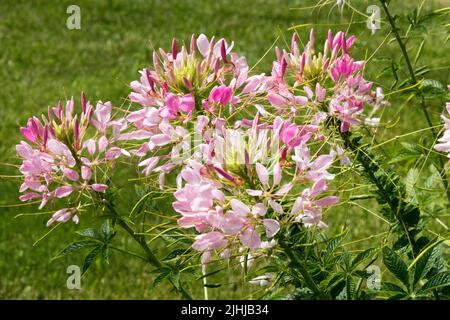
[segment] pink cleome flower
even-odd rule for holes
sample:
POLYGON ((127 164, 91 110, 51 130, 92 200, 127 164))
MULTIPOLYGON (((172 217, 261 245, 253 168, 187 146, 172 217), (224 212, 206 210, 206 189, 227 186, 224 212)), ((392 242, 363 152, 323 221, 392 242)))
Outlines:
MULTIPOLYGON (((127 151, 114 145, 126 124, 123 120, 111 121, 111 104, 99 102, 94 109, 82 94, 81 114, 74 114, 75 102, 73 98, 67 102, 64 109, 60 101, 55 109, 49 107, 47 116, 42 115, 42 123, 36 116, 28 119, 27 126, 19 129, 27 141, 21 141, 16 147, 17 154, 22 158, 22 164, 19 169, 25 179, 20 187, 19 192, 26 192, 19 198, 23 201, 37 199, 41 200, 39 208, 43 207, 51 200, 63 198, 67 199, 73 195, 92 191, 103 192, 109 187, 105 184, 98 183, 96 173, 98 168, 111 166, 116 159, 122 155, 129 155, 127 151)), ((73 221, 78 222, 77 210, 79 203, 75 200, 68 201, 75 205, 75 209, 60 209, 49 221, 49 225, 56 221, 67 222, 71 216, 73 221)), ((78 199, 77 195, 72 199, 78 199)))

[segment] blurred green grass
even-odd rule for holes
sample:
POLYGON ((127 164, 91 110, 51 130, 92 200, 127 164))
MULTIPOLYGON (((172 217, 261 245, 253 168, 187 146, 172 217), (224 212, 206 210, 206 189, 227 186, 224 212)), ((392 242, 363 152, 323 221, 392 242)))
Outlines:
MULTIPOLYGON (((114 105, 120 105, 129 93, 128 83, 138 77, 137 71, 149 63, 152 47, 169 47, 172 37, 189 40, 191 33, 213 35, 235 41, 235 51, 246 56, 250 65, 256 64, 279 36, 278 46, 283 46, 290 38, 289 26, 309 23, 316 24, 318 43, 324 40, 326 30, 330 28, 335 31, 346 28, 352 13, 346 10, 342 19, 336 9, 329 13, 330 6, 321 10, 293 10, 310 5, 316 1, 255 0, 251 1, 223 0, 181 1, 174 0, 132 1, 76 1, 81 9, 81 30, 68 30, 65 26, 67 16, 66 9, 73 1, 24 1, 2 0, 0 4, 0 160, 0 175, 14 175, 18 172, 7 164, 17 164, 13 147, 20 139, 18 129, 30 115, 39 114, 62 98, 78 97, 81 90, 85 91, 90 101, 111 100, 114 105)), ((114 298, 135 299, 159 299, 176 298, 165 285, 152 290, 153 276, 142 263, 114 253, 109 266, 98 261, 82 280, 82 291, 68 290, 66 286, 66 269, 68 265, 82 263, 82 255, 76 255, 51 262, 51 258, 66 244, 75 238, 74 231, 100 222, 90 217, 82 217, 80 225, 67 224, 59 228, 35 248, 32 244, 46 232, 47 215, 14 219, 17 214, 37 210, 26 207, 6 207, 18 203, 17 182, 1 177, 0 206, 0 299, 110 299, 114 298)), ((386 229, 369 214, 360 210, 345 208, 329 214, 327 222, 332 226, 330 234, 346 224, 351 228, 351 241, 379 233, 386 229)), ((450 83, 449 72, 448 47, 437 45, 445 39, 440 32, 430 32, 420 62, 429 66, 432 70, 429 76, 444 83, 450 83)), ((350 30, 359 37, 353 53, 360 58, 370 55, 383 40, 387 33, 386 25, 373 37, 361 17, 355 17, 354 24, 350 30)), ((401 120, 391 133, 422 128, 425 124, 418 108, 410 105, 399 106, 401 100, 394 97, 392 109, 387 111, 389 116, 400 113, 401 120)), ((382 56, 399 56, 395 41, 385 45, 366 70, 369 79, 382 83, 387 77, 376 78, 383 65, 382 56)), ((229 298, 252 297, 248 286, 242 286, 231 281, 229 285, 209 292, 212 298, 229 298)), ((436 122, 443 108, 443 101, 430 101, 430 110, 436 122)), ((262 72, 269 72, 273 55, 272 50, 255 69, 262 72)), ((416 3, 393 4, 393 11, 400 13, 413 9, 416 3)), ((202 297, 202 283, 193 281, 191 286, 197 299, 202 297)), ((446 1, 427 1, 425 11, 444 6, 446 1)), ((122 246, 139 250, 124 236, 120 241, 122 246)), ((365 11, 369 1, 358 1, 358 8, 365 11)), ((397 144, 391 144, 386 152, 391 156, 397 144)), ((305 38, 309 32, 309 28, 298 29, 305 38)), ((240 278, 238 269, 233 270, 232 279, 240 278)), ((157 248, 162 257, 166 248, 157 248)))

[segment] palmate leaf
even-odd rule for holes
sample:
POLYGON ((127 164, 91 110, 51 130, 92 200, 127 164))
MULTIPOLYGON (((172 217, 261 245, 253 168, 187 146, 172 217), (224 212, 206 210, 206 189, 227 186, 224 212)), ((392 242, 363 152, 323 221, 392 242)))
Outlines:
POLYGON ((406 264, 400 258, 395 251, 387 247, 383 248, 383 259, 384 263, 389 271, 407 287, 405 288, 409 288, 409 275, 406 264))
POLYGON ((435 275, 427 281, 423 287, 422 287, 421 291, 426 291, 440 288, 448 286, 450 286, 450 271, 445 271, 435 275))

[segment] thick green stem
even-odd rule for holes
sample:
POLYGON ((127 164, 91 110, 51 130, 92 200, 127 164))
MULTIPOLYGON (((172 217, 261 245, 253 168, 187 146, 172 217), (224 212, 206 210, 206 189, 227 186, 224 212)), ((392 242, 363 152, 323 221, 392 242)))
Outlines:
MULTIPOLYGON (((389 207, 392 218, 393 216, 399 222, 414 252, 415 246, 415 234, 411 227, 415 227, 405 221, 404 216, 408 214, 416 216, 418 221, 420 214, 420 209, 404 200, 403 188, 397 188, 393 180, 392 174, 388 174, 385 169, 381 168, 380 164, 369 153, 367 149, 360 145, 359 140, 351 139, 351 133, 347 132, 344 133, 340 132, 341 138, 343 139, 345 148, 354 154, 355 158, 364 169, 363 174, 377 187, 379 196, 381 197, 376 200, 381 204, 386 203, 389 207)), ((339 126, 335 127, 339 130, 339 126)))
MULTIPOLYGON (((400 35, 394 19, 390 13, 385 0, 380 0, 384 10, 388 18, 389 23, 404 57, 410 76, 410 83, 415 87, 418 83, 406 47, 400 35)), ((421 98, 421 108, 423 112, 429 127, 435 141, 437 138, 437 134, 435 130, 430 116, 427 109, 425 98, 422 93, 418 88, 417 91, 421 98)), ((440 174, 446 193, 448 199, 450 202, 450 182, 445 171, 445 165, 444 156, 439 156, 440 168, 440 174)))

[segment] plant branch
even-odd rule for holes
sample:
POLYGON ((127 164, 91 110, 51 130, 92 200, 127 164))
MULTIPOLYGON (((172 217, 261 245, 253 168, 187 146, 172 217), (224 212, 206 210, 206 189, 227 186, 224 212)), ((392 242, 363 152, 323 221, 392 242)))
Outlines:
MULTIPOLYGON (((139 244, 146 254, 146 261, 155 267, 159 268, 162 267, 162 264, 154 254, 146 242, 145 238, 141 235, 137 235, 134 231, 120 216, 114 207, 106 198, 104 203, 112 215, 116 218, 119 225, 139 244)), ((180 292, 185 299, 192 300, 192 298, 187 291, 183 288, 181 284, 178 287, 170 278, 169 280, 170 282, 175 289, 180 292)))
POLYGON ((285 251, 285 252, 291 261, 295 266, 295 267, 301 274, 304 280, 307 287, 315 293, 315 294, 324 299, 328 299, 328 297, 324 294, 322 292, 316 284, 314 280, 307 270, 303 265, 297 258, 292 250, 289 246, 282 243, 281 244, 282 246, 285 251))
MULTIPOLYGON (((409 72, 410 76, 410 81, 412 85, 416 87, 417 92, 420 96, 421 100, 421 104, 420 105, 434 139, 435 141, 437 138, 437 134, 433 125, 431 118, 427 109, 425 98, 422 92, 417 86, 418 82, 409 57, 406 47, 405 43, 403 42, 398 29, 392 16, 388 8, 385 0, 380 0, 380 1, 387 16, 391 29, 395 36, 397 42, 401 50, 409 72)), ((450 201, 450 182, 445 171, 445 163, 444 158, 440 154, 439 159, 440 166, 439 170, 443 185, 446 190, 446 194, 449 201, 450 201)))

